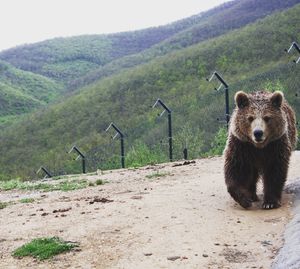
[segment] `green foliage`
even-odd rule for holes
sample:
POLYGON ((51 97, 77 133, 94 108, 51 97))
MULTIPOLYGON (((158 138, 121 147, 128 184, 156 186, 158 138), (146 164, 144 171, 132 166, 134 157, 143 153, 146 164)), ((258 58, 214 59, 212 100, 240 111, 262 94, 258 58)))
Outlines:
POLYGON ((193 126, 189 124, 185 124, 176 134, 174 138, 174 150, 176 159, 182 159, 183 157, 183 150, 186 148, 188 151, 188 158, 190 159, 194 159, 199 157, 203 151, 204 147, 204 141, 203 134, 204 136, 204 131, 202 131, 198 128, 194 128, 193 126))
POLYGON ((20 203, 31 203, 35 202, 35 199, 33 198, 24 198, 20 200, 20 203))
POLYGON ((159 163, 167 161, 167 156, 157 147, 151 150, 147 145, 141 142, 137 141, 135 146, 133 146, 126 156, 126 163, 128 167, 138 167, 143 166, 148 164, 152 164, 159 163))
POLYGON ((170 175, 170 173, 168 172, 163 172, 155 171, 157 172, 147 175, 146 174, 146 178, 151 179, 163 177, 170 175))
POLYGON ((97 179, 95 183, 97 186, 100 185, 106 184, 104 183, 106 182, 101 179, 97 179))
POLYGON ((34 239, 30 242, 16 249, 12 254, 12 256, 19 258, 21 258, 27 256, 31 256, 40 260, 43 260, 51 258, 59 254, 69 251, 78 246, 78 245, 72 243, 66 242, 57 237, 52 237, 50 238, 42 238, 34 239))
POLYGON ((8 181, 0 181, 0 190, 4 190, 5 191, 16 189, 23 190, 36 190, 48 192, 55 191, 70 191, 85 188, 89 186, 89 182, 86 180, 65 180, 58 183, 51 183, 31 182, 27 182, 29 181, 22 182, 18 180, 10 180, 8 181))
POLYGON ((10 203, 4 202, 0 202, 0 210, 6 208, 9 204, 10 203))
POLYGON ((300 150, 300 131, 298 128, 298 139, 296 149, 299 150, 300 150))
POLYGON ((211 149, 204 155, 207 156, 211 156, 222 155, 225 148, 226 143, 228 135, 227 129, 225 127, 221 127, 223 128, 220 128, 211 144, 211 149))
POLYGON ((9 180, 7 181, 0 181, 0 190, 5 191, 11 190, 14 189, 22 189, 24 183, 18 180, 9 180))
POLYGON ((277 91, 283 91, 284 93, 284 87, 280 81, 278 80, 273 81, 269 80, 267 80, 263 85, 263 89, 265 89, 272 92, 277 91))

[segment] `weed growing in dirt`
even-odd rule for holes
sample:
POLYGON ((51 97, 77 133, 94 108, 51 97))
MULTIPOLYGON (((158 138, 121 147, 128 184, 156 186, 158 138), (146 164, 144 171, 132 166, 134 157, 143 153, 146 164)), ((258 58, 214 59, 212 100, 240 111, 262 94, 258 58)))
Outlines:
POLYGON ((168 175, 170 175, 170 173, 168 172, 163 172, 155 171, 157 172, 147 175, 146 174, 146 178, 151 179, 160 177, 164 177, 168 175))
POLYGON ((36 200, 33 198, 24 198, 20 200, 20 203, 32 203, 36 200))
POLYGON ((15 250, 12 254, 12 256, 16 257, 21 258, 21 257, 30 256, 43 260, 51 258, 54 256, 64 252, 69 251, 75 247, 79 246, 78 245, 71 243, 62 241, 62 240, 57 237, 54 237, 50 238, 41 238, 32 240, 31 242, 24 245, 15 250))
POLYGON ((61 182, 53 188, 55 189, 53 190, 69 191, 73 190, 82 189, 88 187, 89 184, 87 180, 80 180, 76 181, 67 181, 61 182))
POLYGON ((9 203, 5 202, 0 202, 0 210, 3 209, 8 206, 9 203))
POLYGON ((105 184, 105 181, 101 179, 97 179, 95 183, 97 185, 101 185, 105 184))

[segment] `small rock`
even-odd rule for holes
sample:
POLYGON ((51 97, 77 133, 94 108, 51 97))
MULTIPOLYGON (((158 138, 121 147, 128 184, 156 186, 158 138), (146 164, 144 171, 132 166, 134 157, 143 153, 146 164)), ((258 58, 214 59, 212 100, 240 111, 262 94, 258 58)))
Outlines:
POLYGON ((171 256, 166 258, 168 259, 166 260, 174 261, 181 258, 180 256, 171 256))
POLYGON ((95 198, 93 200, 88 203, 90 204, 94 204, 96 202, 105 203, 109 203, 114 201, 106 198, 93 197, 95 198))
POLYGON ((267 240, 266 240, 262 241, 261 240, 261 244, 264 246, 269 246, 273 244, 269 241, 267 240))
POLYGON ((61 213, 66 212, 72 209, 72 207, 67 207, 69 208, 66 208, 54 210, 53 211, 52 213, 61 213))
POLYGON ((209 256, 206 254, 201 255, 206 258, 209 256))
POLYGON ((152 256, 154 254, 150 253, 144 253, 144 256, 152 256))
POLYGON ((141 195, 135 195, 131 197, 131 199, 140 200, 143 198, 141 195))

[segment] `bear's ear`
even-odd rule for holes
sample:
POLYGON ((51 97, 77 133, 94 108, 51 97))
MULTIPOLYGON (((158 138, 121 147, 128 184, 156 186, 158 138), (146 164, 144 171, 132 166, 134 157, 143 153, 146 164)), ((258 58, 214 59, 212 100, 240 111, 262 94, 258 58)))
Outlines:
POLYGON ((282 103, 284 96, 282 92, 280 91, 275 91, 271 97, 271 99, 270 99, 273 106, 277 107, 278 109, 282 104, 282 103))
POLYGON ((248 96, 245 92, 241 91, 238 91, 235 95, 235 102, 238 107, 239 108, 243 108, 249 105, 249 100, 248 96))

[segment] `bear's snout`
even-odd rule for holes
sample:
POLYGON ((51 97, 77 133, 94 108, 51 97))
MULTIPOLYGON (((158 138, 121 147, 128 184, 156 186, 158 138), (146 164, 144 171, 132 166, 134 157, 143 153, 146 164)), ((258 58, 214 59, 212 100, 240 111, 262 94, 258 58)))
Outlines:
POLYGON ((263 137, 264 132, 260 129, 255 129, 253 133, 254 136, 256 141, 259 142, 261 142, 263 137))

